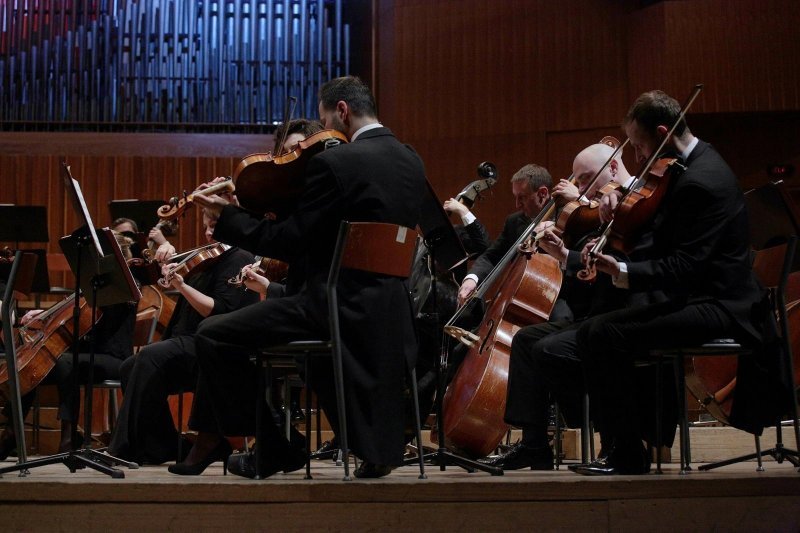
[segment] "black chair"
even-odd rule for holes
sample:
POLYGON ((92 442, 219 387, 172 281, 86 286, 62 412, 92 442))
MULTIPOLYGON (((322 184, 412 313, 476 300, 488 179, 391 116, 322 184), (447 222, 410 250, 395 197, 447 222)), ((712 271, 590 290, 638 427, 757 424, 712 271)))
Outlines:
MULTIPOLYGON (((786 290, 790 274, 794 268, 795 252, 798 239, 793 234, 786 243, 757 252, 754 269, 762 284, 770 290, 770 298, 777 316, 782 353, 783 375, 791 382, 787 384, 791 393, 790 398, 792 419, 796 445, 800 446, 800 426, 798 420, 798 410, 793 358, 786 297, 786 290)), ((755 453, 700 466, 699 470, 707 470, 753 459, 757 459, 757 471, 763 471, 762 458, 771 455, 779 464, 786 460, 796 467, 800 466, 800 455, 797 450, 786 448, 782 441, 782 424, 779 416, 776 425, 776 443, 774 447, 766 450, 761 450, 760 437, 755 435, 755 453)))
MULTIPOLYGON (((582 396, 581 417, 581 462, 585 464, 592 462, 595 458, 594 435, 593 425, 591 422, 590 414, 589 395, 585 391, 582 396)), ((555 467, 557 471, 562 463, 561 457, 562 453, 561 434, 562 436, 562 419, 560 407, 557 402, 555 403, 556 413, 555 435, 554 438, 555 467)))
MULTIPOLYGON (((731 339, 714 339, 700 346, 663 350, 654 350, 649 353, 657 365, 657 433, 656 437, 657 455, 657 473, 661 473, 661 407, 660 403, 662 382, 660 372, 665 358, 672 359, 678 405, 680 436, 679 444, 681 468, 679 474, 687 474, 691 469, 691 452, 686 394, 685 361, 687 357, 744 356, 752 354, 753 350, 731 339)), ((781 326, 787 368, 787 375, 793 376, 792 361, 786 317, 785 292, 789 273, 791 272, 797 238, 793 236, 786 243, 756 252, 753 270, 762 285, 771 291, 771 298, 781 326)), ((761 459, 764 455, 775 455, 794 451, 784 449, 780 440, 780 424, 778 424, 778 445, 770 450, 761 451, 759 437, 755 435, 756 453, 746 456, 710 465, 704 465, 699 468, 704 470, 755 458, 759 460, 757 470, 763 470, 761 459)), ((795 401, 793 415, 794 420, 795 434, 798 435, 797 405, 795 401)))
MULTIPOLYGON (((345 401, 337 287, 341 268, 358 270, 401 278, 409 278, 417 236, 414 230, 393 224, 366 222, 341 222, 326 287, 328 303, 330 340, 309 340, 268 347, 255 354, 255 361, 258 369, 265 365, 265 361, 290 358, 304 360, 306 384, 306 479, 310 479, 311 399, 310 367, 313 357, 332 357, 339 424, 338 433, 345 473, 344 481, 350 480, 345 401)), ((266 386, 264 372, 259 371, 258 388, 256 440, 263 443, 262 419, 266 386)), ((409 370, 415 414, 415 425, 418 443, 422 443, 415 368, 409 370)), ((261 478, 260 464, 264 446, 256 445, 257 480, 261 478)), ((423 458, 420 453, 420 479, 425 479, 423 458)))

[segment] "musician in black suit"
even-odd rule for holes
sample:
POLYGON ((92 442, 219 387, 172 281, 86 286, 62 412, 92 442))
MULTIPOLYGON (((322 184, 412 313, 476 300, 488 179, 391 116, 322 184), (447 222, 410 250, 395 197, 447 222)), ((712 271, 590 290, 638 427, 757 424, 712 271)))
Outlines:
POLYGON ((500 261, 523 232, 530 224, 532 220, 541 210, 550 198, 550 188, 552 184, 552 178, 549 172, 545 168, 535 164, 527 164, 511 177, 512 189, 518 211, 513 213, 506 218, 502 232, 495 242, 475 261, 467 275, 462 282, 458 296, 459 304, 463 304, 473 293, 478 285, 500 261))
MULTIPOLYGON (((253 435, 255 427, 255 374, 247 356, 255 349, 275 343, 328 336, 328 318, 325 285, 341 220, 389 222, 415 228, 426 189, 424 168, 420 158, 377 121, 373 95, 358 78, 344 77, 327 82, 320 90, 319 112, 324 126, 345 133, 351 142, 324 151, 310 159, 305 173, 306 185, 295 212, 285 221, 264 220, 214 197, 198 201, 220 214, 214 237, 221 241, 302 266, 305 284, 296 291, 290 287, 285 298, 270 299, 226 315, 204 320, 195 337, 201 371, 190 427, 200 434, 186 461, 170 469, 175 473, 194 473, 218 453, 222 435, 253 435), (214 414, 215 424, 200 424, 202 412, 214 414)), ((408 283, 395 278, 344 270, 340 275, 339 288, 348 427, 351 449, 364 460, 355 474, 360 477, 380 477, 402 462, 404 450, 404 382, 407 368, 414 363, 417 347, 408 283)), ((264 420, 269 438, 257 445, 266 447, 264 470, 267 475, 303 465, 303 454, 292 448, 271 420, 264 420)), ((336 414, 330 365, 315 364, 312 382, 328 415, 336 414)), ((228 467, 237 474, 253 478, 256 466, 252 455, 232 456, 228 467)))
MULTIPOLYGON (((596 269, 611 276, 615 286, 635 291, 661 290, 665 298, 661 302, 631 307, 597 316, 583 323, 577 332, 577 352, 583 363, 588 389, 600 423, 614 442, 607 456, 577 470, 583 474, 641 474, 649 471, 650 460, 642 445, 640 428, 630 422, 634 408, 634 358, 652 349, 698 345, 711 339, 733 337, 755 345, 761 338, 760 323, 767 315, 762 296, 750 267, 748 223, 743 197, 734 174, 717 152, 708 144, 697 139, 682 120, 667 140, 667 148, 679 156, 686 171, 676 173, 650 227, 652 242, 623 263, 605 252, 596 258, 596 269)), ((676 101, 661 91, 643 93, 634 103, 625 118, 624 126, 639 161, 643 161, 655 151, 679 116, 680 108, 676 101)), ((609 217, 620 195, 612 194, 602 198, 603 217, 609 217)))

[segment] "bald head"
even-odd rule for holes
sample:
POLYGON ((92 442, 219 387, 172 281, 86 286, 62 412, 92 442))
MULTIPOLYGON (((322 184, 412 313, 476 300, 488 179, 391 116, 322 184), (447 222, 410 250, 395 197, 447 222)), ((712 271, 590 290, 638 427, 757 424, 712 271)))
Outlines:
POLYGON ((613 179, 623 184, 630 177, 621 160, 621 151, 611 162, 598 177, 589 190, 586 189, 591 180, 614 152, 614 148, 605 144, 598 143, 589 146, 580 152, 573 161, 573 174, 575 178, 575 183, 583 196, 591 199, 600 188, 613 179))

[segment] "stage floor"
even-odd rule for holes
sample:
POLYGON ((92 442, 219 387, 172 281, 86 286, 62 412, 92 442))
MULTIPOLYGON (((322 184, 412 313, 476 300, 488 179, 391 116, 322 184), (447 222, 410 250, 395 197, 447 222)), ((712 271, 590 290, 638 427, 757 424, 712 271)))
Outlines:
POLYGON ((455 467, 426 469, 428 478, 420 481, 418 467, 402 467, 383 479, 342 482, 342 469, 327 461, 312 463, 313 480, 303 480, 303 471, 276 475, 261 482, 223 474, 220 462, 198 477, 182 477, 169 474, 164 466, 125 470, 125 479, 112 479, 95 471, 80 470, 73 474, 61 464, 35 468, 26 478, 10 472, 0 479, 0 515, 4 531, 29 530, 203 530, 236 528, 290 530, 408 530, 416 527, 434 531, 541 530, 695 530, 800 531, 800 473, 788 463, 765 462, 766 472, 755 472, 756 463, 737 464, 708 472, 693 471, 687 475, 679 475, 677 465, 666 465, 663 475, 596 477, 583 477, 565 470, 549 472, 517 471, 494 477, 481 472, 469 473, 455 467))

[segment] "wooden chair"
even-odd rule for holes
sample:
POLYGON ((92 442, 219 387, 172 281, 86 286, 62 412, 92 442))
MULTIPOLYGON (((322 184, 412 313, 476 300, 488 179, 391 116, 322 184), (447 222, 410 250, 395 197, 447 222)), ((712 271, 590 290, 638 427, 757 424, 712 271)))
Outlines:
MULTIPOLYGON (((350 480, 345 399, 337 288, 340 270, 345 268, 404 278, 410 275, 417 234, 414 230, 393 224, 366 222, 352 222, 342 221, 326 286, 328 302, 330 340, 297 341, 282 345, 268 347, 256 354, 255 360, 259 369, 269 360, 302 357, 305 363, 306 389, 306 478, 311 480, 310 467, 310 441, 311 429, 310 404, 311 400, 310 365, 313 357, 332 357, 339 423, 338 433, 345 473, 344 480, 350 480)), ((256 437, 258 442, 262 442, 263 399, 265 395, 265 383, 264 372, 259 372, 256 437)), ((418 443, 422 442, 415 369, 411 368, 410 375, 415 412, 415 425, 418 443)), ((256 445, 256 464, 260 465, 264 446, 256 445)), ((420 453, 420 478, 425 479, 423 458, 420 453)), ((262 477, 259 468, 256 478, 262 477)))

